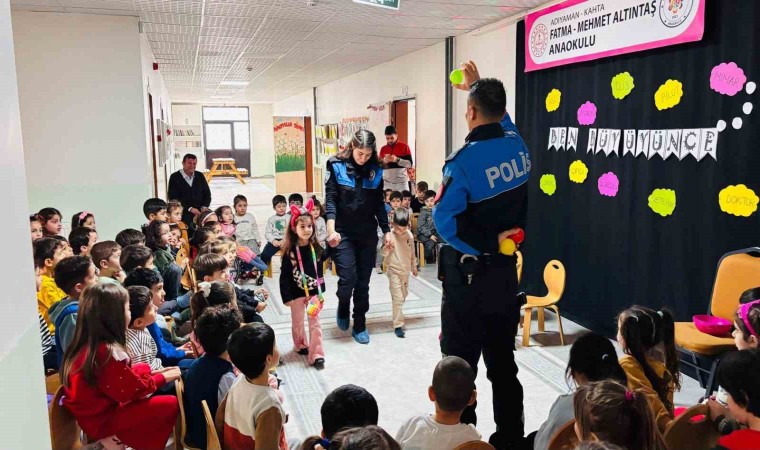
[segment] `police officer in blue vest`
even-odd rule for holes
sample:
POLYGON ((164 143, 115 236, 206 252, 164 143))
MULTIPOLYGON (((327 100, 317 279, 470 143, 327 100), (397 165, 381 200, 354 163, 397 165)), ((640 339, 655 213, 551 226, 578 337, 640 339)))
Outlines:
MULTIPOLYGON (((528 150, 506 111, 506 93, 501 81, 492 78, 480 79, 476 65, 471 61, 462 65, 464 84, 454 86, 469 92, 466 117, 470 132, 463 147, 448 157, 444 166, 442 184, 433 213, 436 228, 447 244, 441 249, 438 269, 443 285, 441 350, 443 354, 463 357, 475 371, 482 352, 487 370, 487 377, 492 382, 494 416, 497 429, 488 441, 498 449, 521 448, 524 439, 523 406, 523 389, 517 377, 518 369, 514 358, 515 338, 520 316, 520 305, 517 298, 516 257, 499 254, 499 243, 525 224, 527 205, 527 184, 530 168, 528 150)), ((476 424, 475 404, 462 413, 461 422, 476 424)))
POLYGON ((388 216, 385 209, 383 187, 383 171, 379 163, 375 135, 367 130, 358 130, 348 144, 345 151, 329 159, 326 165, 325 200, 326 223, 328 235, 327 242, 332 248, 331 257, 336 266, 339 277, 337 295, 339 302, 337 314, 337 324, 340 329, 347 330, 350 324, 350 304, 352 296, 354 304, 352 337, 360 344, 368 344, 370 339, 366 326, 366 314, 369 308, 369 281, 374 268, 378 241, 377 231, 378 226, 385 235, 385 243, 390 245, 388 216))

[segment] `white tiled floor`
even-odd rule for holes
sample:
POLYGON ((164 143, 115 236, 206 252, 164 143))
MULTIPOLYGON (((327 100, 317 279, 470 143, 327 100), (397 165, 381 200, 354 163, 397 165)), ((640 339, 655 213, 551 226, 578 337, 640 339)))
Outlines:
MULTIPOLYGON (((277 279, 267 279, 266 283, 272 292, 273 301, 263 316, 276 330, 280 349, 286 362, 277 370, 284 381, 282 388, 286 395, 285 406, 291 416, 286 430, 289 438, 301 438, 321 431, 319 409, 324 398, 332 389, 343 384, 352 383, 365 387, 377 398, 380 411, 380 424, 393 435, 403 420, 414 415, 429 413, 434 411, 426 392, 435 365, 440 358, 438 335, 440 326, 439 311, 440 286, 435 277, 435 268, 428 265, 410 287, 412 292, 405 308, 409 320, 406 340, 396 338, 389 323, 388 286, 386 276, 373 274, 371 281, 371 305, 368 321, 372 342, 367 346, 356 344, 348 333, 337 329, 334 322, 336 277, 327 274, 328 296, 325 308, 321 315, 327 364, 325 370, 320 372, 308 366, 305 357, 293 353, 288 311, 279 301, 277 279)), ((547 333, 533 334, 532 347, 524 348, 517 343, 516 357, 520 370, 519 376, 525 391, 525 432, 536 430, 546 418, 550 407, 557 395, 567 392, 568 386, 564 378, 564 370, 573 339, 586 330, 582 327, 567 320, 563 321, 567 345, 559 346, 556 323, 552 314, 547 313, 547 333)), ((231 203, 233 196, 241 192, 248 197, 250 211, 255 215, 262 233, 267 219, 272 213, 271 198, 274 194, 273 180, 247 180, 245 187, 235 180, 215 179, 211 185, 214 206, 231 203)), ((477 383, 479 403, 479 431, 486 437, 494 431, 490 383, 485 377, 485 367, 481 361, 477 383)), ((685 379, 683 389, 675 395, 677 405, 692 405, 703 392, 694 380, 685 379)))

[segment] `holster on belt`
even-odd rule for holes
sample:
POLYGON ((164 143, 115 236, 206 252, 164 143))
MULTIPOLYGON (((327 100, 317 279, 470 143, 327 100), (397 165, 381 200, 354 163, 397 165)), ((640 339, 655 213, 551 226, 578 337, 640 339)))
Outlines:
POLYGON ((438 258, 438 279, 443 282, 445 278, 451 280, 461 278, 462 275, 459 269, 459 259, 462 254, 449 245, 444 245, 440 250, 438 258))

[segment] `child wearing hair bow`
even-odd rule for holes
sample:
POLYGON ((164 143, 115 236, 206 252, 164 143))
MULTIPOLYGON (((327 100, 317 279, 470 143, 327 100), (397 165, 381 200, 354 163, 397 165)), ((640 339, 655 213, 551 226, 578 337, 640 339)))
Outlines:
POLYGON ((322 333, 319 316, 324 300, 325 285, 322 267, 324 249, 318 244, 315 224, 311 212, 313 208, 313 201, 309 200, 304 207, 292 204, 290 221, 282 247, 283 255, 280 276, 280 289, 283 303, 291 309, 292 333, 295 351, 302 355, 308 355, 308 363, 319 370, 324 368, 325 359, 322 343, 322 333), (304 328, 304 312, 308 312, 308 321, 309 335, 307 339, 304 328))

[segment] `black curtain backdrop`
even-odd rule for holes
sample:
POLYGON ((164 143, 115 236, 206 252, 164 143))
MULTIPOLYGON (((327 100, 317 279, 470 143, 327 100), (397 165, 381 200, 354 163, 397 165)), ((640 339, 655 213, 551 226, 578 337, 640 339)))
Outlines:
POLYGON ((750 95, 743 90, 732 98, 710 90, 710 70, 719 63, 734 61, 744 70, 748 80, 760 83, 760 0, 707 0, 703 41, 527 73, 524 72, 524 21, 519 24, 517 34, 516 122, 529 148, 532 160, 526 239, 522 247, 525 259, 522 288, 530 294, 544 295, 543 270, 548 261, 559 258, 567 269, 567 284, 560 306, 562 314, 598 332, 614 333, 616 314, 631 304, 671 308, 679 320, 691 320, 692 314, 704 314, 708 307, 717 261, 728 251, 760 245, 760 210, 747 218, 733 216, 720 211, 717 194, 728 185, 744 184, 760 196, 760 91, 750 95), (699 163, 689 155, 680 161, 675 155, 664 161, 659 157, 622 155, 622 140, 619 155, 586 154, 590 126, 579 126, 576 115, 578 107, 589 100, 599 108, 594 128, 647 130, 714 127, 721 118, 729 124, 719 136, 717 162, 708 156, 699 163), (679 106, 658 112, 652 99, 656 89, 670 78, 682 81, 684 93, 679 106), (578 151, 547 151, 549 127, 579 127, 578 151), (648 208, 648 197, 655 188, 676 189, 678 203, 672 216, 662 217, 648 208), (614 75, 628 70, 635 79, 635 89, 622 101, 612 98, 610 82, 614 75), (599 177, 611 170, 621 179, 617 197, 602 197, 596 185, 599 177), (584 162, 590 171, 583 185, 569 181, 568 168, 576 158, 584 162), (550 198, 539 189, 540 176, 548 173, 556 175, 557 191, 550 198), (562 92, 560 109, 552 113, 547 112, 544 104, 547 93, 555 87, 562 92), (747 116, 741 111, 744 102, 753 102, 754 110, 747 116), (743 127, 736 131, 731 124, 734 117, 742 117, 743 127))

